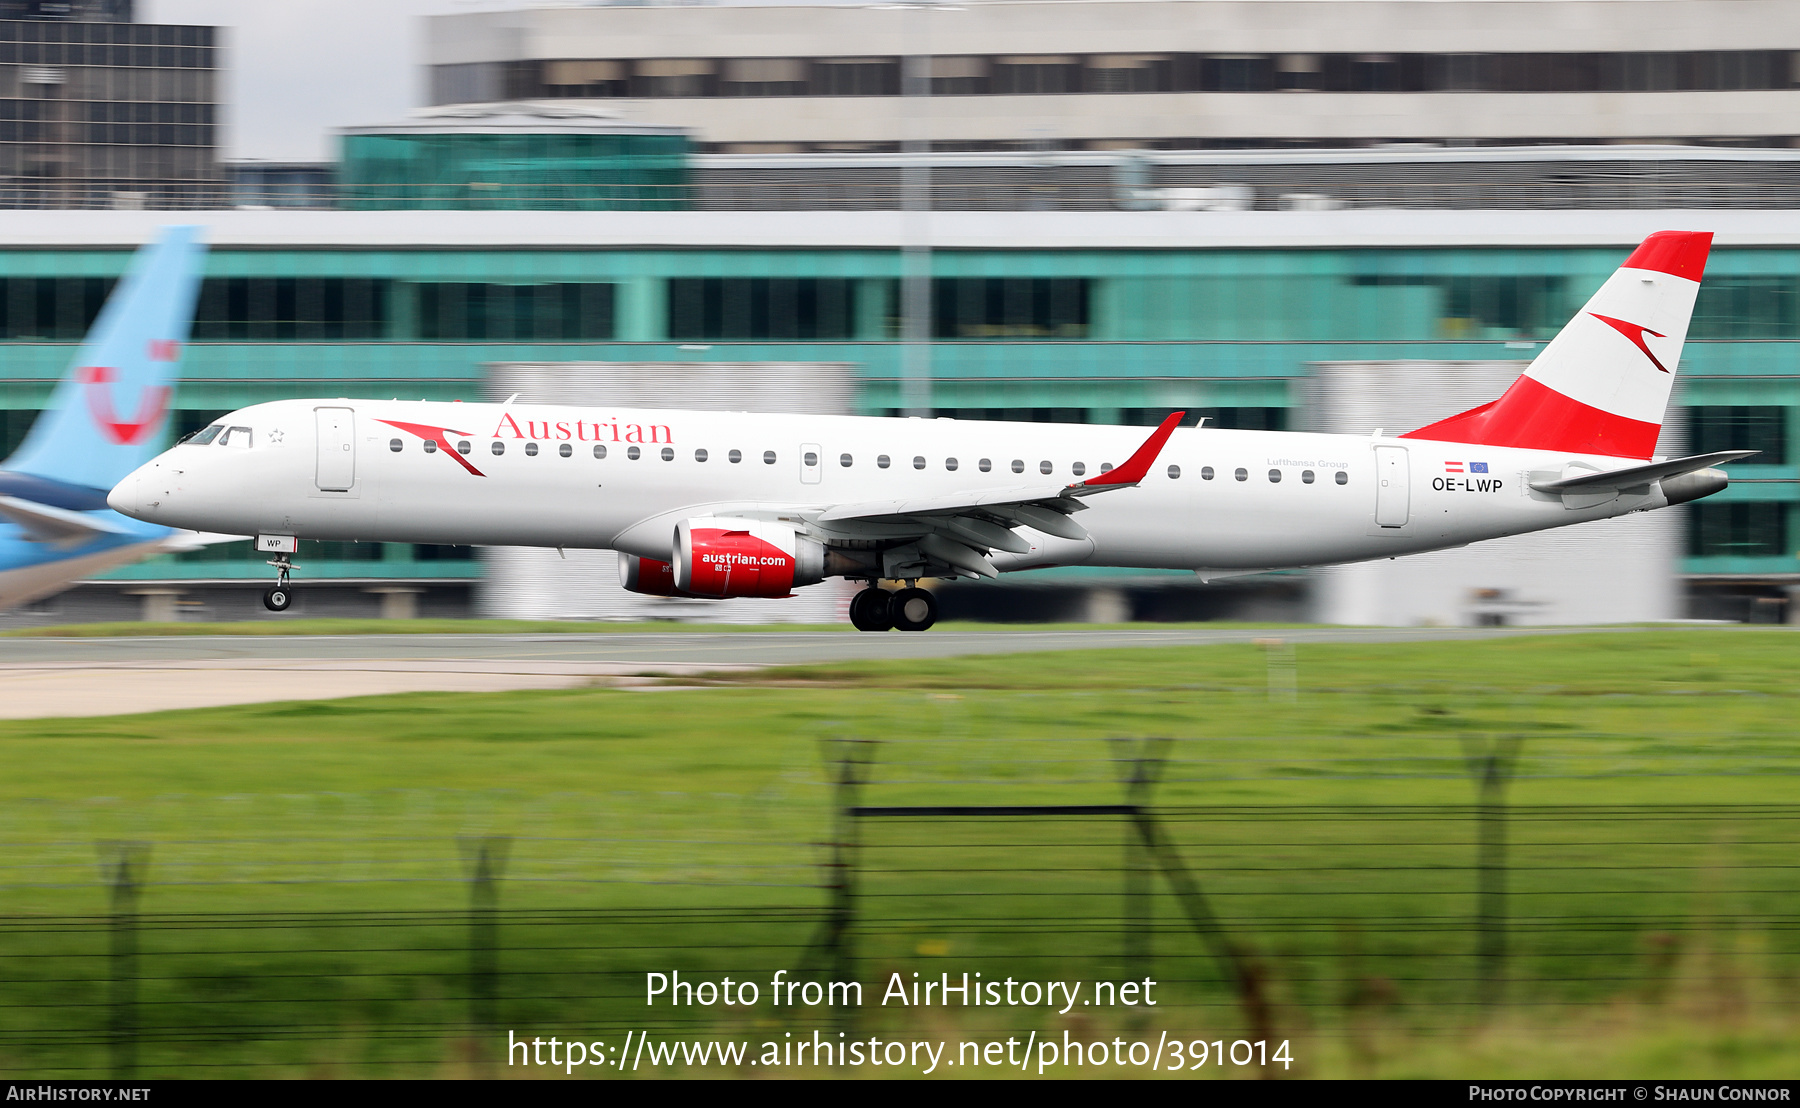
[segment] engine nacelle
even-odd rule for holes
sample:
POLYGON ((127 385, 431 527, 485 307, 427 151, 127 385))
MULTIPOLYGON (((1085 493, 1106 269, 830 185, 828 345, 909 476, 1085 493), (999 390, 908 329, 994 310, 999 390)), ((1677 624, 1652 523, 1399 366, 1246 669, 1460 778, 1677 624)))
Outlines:
POLYGON ((742 519, 704 517, 685 520, 675 528, 673 586, 681 593, 712 598, 789 596, 793 588, 819 583, 824 577, 825 547, 786 524, 742 519))
POLYGON ((621 553, 619 562, 620 580, 622 587, 629 591, 652 596, 672 597, 685 595, 675 587, 673 567, 669 562, 648 559, 621 553))

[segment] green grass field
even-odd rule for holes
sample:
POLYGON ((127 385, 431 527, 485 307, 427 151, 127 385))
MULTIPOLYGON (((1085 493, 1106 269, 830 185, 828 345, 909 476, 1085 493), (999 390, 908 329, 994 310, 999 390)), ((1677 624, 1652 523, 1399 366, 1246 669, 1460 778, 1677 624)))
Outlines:
MULTIPOLYGON (((142 1067, 149 1074, 454 1074, 468 1071, 464 848, 478 835, 510 841, 501 898, 502 1026, 586 1030, 618 1040, 632 1027, 810 1032, 820 1019, 772 1011, 648 1015, 636 994, 647 969, 760 976, 800 963, 820 921, 833 821, 821 744, 875 739, 863 804, 1112 804, 1121 800, 1122 739, 1174 738, 1156 802, 1183 861, 1228 929, 1264 971, 1278 1035, 1294 1040, 1304 1073, 1448 1076, 1791 1076, 1800 996, 1800 824, 1795 637, 1783 631, 1696 629, 1422 644, 1297 646, 1292 700, 1268 650, 1245 646, 1082 652, 815 666, 722 677, 712 687, 379 697, 90 719, 0 722, 0 1069, 21 1075, 105 1075, 109 940, 98 843, 147 843, 151 865, 140 900, 142 1067), (1505 735, 1523 743, 1508 797, 1508 959, 1498 1004, 1480 1004, 1487 964, 1476 958, 1476 794, 1469 759, 1505 735)), ((864 820, 853 948, 860 977, 970 970, 1092 981, 1133 975, 1121 869, 1133 861, 1118 820, 864 820)), ((1237 1038, 1244 1023, 1221 970, 1156 877, 1150 941, 1167 1005, 1146 1019, 1008 1011, 1005 1027, 1097 1035, 1115 1025, 1237 1038)), ((861 1028, 996 1030, 997 1012, 916 1015, 874 1008, 857 1016, 861 1028)))

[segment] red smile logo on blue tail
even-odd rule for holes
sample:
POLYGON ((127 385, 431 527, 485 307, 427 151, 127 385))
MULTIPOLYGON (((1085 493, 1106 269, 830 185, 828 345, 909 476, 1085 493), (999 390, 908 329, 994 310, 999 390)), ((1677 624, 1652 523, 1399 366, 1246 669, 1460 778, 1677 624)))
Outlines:
POLYGON ((121 419, 113 409, 111 385, 117 380, 116 370, 110 367, 80 367, 75 372, 77 380, 85 386, 83 392, 90 415, 105 436, 114 444, 125 445, 135 444, 142 440, 161 423, 172 390, 167 386, 156 386, 143 390, 139 400, 139 408, 131 419, 121 419))

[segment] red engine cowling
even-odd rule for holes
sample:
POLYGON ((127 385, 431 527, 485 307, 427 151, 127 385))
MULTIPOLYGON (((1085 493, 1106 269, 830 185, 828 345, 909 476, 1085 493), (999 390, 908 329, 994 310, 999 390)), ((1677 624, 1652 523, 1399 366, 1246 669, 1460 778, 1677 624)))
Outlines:
POLYGON ((715 598, 746 597, 786 597, 794 588, 814 584, 824 579, 825 548, 819 543, 800 534, 788 524, 752 520, 702 517, 684 521, 676 527, 672 584, 680 593, 715 598))
POLYGON ((646 595, 668 597, 684 595, 676 587, 671 563, 621 553, 619 564, 621 586, 630 591, 646 595))

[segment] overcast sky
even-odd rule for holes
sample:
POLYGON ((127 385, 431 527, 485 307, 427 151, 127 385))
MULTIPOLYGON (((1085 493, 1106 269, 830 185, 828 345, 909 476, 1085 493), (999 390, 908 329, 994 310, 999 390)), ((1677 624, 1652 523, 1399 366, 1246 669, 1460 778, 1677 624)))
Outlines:
POLYGON ((421 17, 428 15, 526 7, 515 0, 144 0, 139 0, 137 19, 147 23, 212 25, 227 28, 223 99, 226 125, 223 157, 320 161, 333 158, 332 127, 392 122, 421 103, 421 17))

